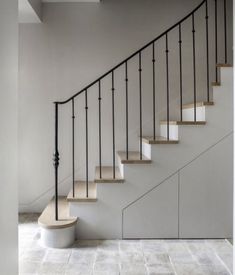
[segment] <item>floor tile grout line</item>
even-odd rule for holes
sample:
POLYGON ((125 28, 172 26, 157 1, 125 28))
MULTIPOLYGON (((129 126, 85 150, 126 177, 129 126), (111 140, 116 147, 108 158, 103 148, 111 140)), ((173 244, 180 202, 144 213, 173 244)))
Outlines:
POLYGON ((176 275, 181 275, 177 273, 174 265, 170 256, 169 257, 170 263, 173 270, 175 274, 176 275))
POLYGON ((187 246, 186 246, 189 253, 195 261, 197 264, 198 262, 195 255, 193 253, 189 247, 187 243, 187 246))
POLYGON ((232 274, 228 267, 227 266, 217 253, 216 251, 215 254, 218 259, 228 272, 230 275, 232 275, 232 274))

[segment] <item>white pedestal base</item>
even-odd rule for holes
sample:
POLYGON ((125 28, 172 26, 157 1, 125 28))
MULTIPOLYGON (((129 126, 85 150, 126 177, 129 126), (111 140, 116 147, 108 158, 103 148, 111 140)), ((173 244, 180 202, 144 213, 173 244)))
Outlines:
POLYGON ((77 225, 72 225, 72 226, 64 228, 56 229, 50 229, 41 227, 41 237, 40 241, 42 246, 53 248, 65 248, 70 246, 74 243, 75 239, 75 226, 77 225))

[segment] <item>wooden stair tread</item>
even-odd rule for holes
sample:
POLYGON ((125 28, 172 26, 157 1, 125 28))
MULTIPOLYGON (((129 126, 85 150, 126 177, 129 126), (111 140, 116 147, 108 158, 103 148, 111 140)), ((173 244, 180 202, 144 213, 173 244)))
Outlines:
POLYGON ((129 151, 128 154, 128 161, 126 157, 126 152, 124 151, 118 151, 117 154, 120 159, 122 164, 142 164, 151 163, 151 160, 147 158, 147 157, 142 154, 142 159, 140 159, 140 152, 136 151, 129 151))
POLYGON ((219 63, 215 65, 218 67, 234 67, 230 64, 227 64, 219 63))
POLYGON ((58 229, 70 227, 76 224, 78 219, 77 217, 70 217, 69 214, 69 205, 66 199, 67 198, 63 196, 59 196, 58 199, 58 212, 59 214, 58 221, 55 220, 55 202, 54 198, 51 200, 44 210, 40 216, 38 220, 38 224, 43 227, 49 229, 58 229))
POLYGON ((100 168, 98 165, 95 169, 95 183, 120 183, 124 182, 124 180, 122 176, 118 167, 115 167, 115 180, 113 177, 113 167, 111 166, 102 166, 102 178, 100 178, 100 168))
POLYGON ((167 138, 159 136, 154 138, 155 137, 151 137, 148 136, 144 137, 143 136, 142 140, 144 143, 151 144, 176 144, 180 142, 178 140, 174 140, 172 139, 168 140, 167 138))
MULTIPOLYGON (((206 121, 169 121, 169 125, 205 125, 206 123, 206 121)), ((163 125, 167 125, 167 121, 161 121, 160 124, 163 125)))
MULTIPOLYGON (((210 106, 215 104, 213 103, 215 102, 210 102, 203 101, 199 102, 196 102, 196 107, 210 106)), ((187 109, 194 108, 194 103, 190 103, 188 104, 184 104, 182 107, 182 109, 187 109)))
POLYGON ((96 183, 92 182, 88 182, 89 187, 88 188, 88 198, 86 195, 86 182, 84 181, 76 181, 75 184, 75 195, 73 198, 73 190, 70 191, 67 197, 67 201, 72 202, 96 202, 97 200, 97 187, 96 183))
POLYGON ((222 84, 219 82, 212 82, 211 85, 214 86, 220 86, 222 84))

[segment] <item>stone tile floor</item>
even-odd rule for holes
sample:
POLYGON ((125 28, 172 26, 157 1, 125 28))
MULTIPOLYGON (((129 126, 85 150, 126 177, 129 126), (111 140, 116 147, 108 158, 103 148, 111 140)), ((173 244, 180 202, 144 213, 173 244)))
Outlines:
POLYGON ((232 245, 226 240, 104 240, 81 240, 76 242, 73 247, 66 249, 50 249, 42 247, 39 242, 40 236, 40 230, 37 224, 38 214, 21 214, 19 217, 19 260, 20 264, 19 273, 21 275, 29 274, 72 275, 161 275, 223 275, 232 274, 232 245))

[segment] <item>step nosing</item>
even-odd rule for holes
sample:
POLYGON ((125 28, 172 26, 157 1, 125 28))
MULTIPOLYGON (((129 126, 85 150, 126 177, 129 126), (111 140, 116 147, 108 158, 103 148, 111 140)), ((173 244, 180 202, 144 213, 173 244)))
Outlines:
POLYGON ((120 170, 118 166, 115 166, 115 169, 111 166, 101 166, 101 178, 100 175, 100 167, 98 166, 96 166, 95 171, 95 181, 96 183, 100 183, 104 182, 106 183, 119 182, 123 182, 124 180, 121 174, 120 170), (113 177, 114 173, 115 170, 115 177, 115 178, 113 177))
POLYGON ((146 143, 147 144, 153 145, 160 144, 158 145, 163 144, 163 145, 170 144, 175 144, 179 143, 179 140, 173 139, 169 139, 162 137, 156 137, 154 140, 154 137, 151 137, 147 136, 149 137, 144 137, 142 138, 142 142, 146 143))
MULTIPOLYGON (((186 121, 170 121, 169 120, 169 125, 185 125, 183 124, 188 125, 195 125, 206 124, 206 121, 190 121, 184 120, 186 121)), ((167 125, 168 123, 167 121, 161 121, 160 124, 165 125, 167 125)))
POLYGON ((143 153, 141 159, 141 155, 139 151, 127 151, 129 152, 123 151, 118 151, 117 154, 120 159, 122 164, 132 164, 137 163, 141 164, 142 163, 150 163, 151 161, 151 159, 147 158, 143 153), (128 159, 127 156, 127 152, 128 154, 128 159))
POLYGON ((197 108, 209 106, 213 106, 214 104, 214 102, 212 101, 200 101, 198 102, 193 103, 195 102, 193 102, 185 104, 183 104, 182 109, 192 109, 196 107, 197 108))
POLYGON ((74 189, 74 193, 73 193, 73 189, 71 190, 70 191, 67 197, 67 200, 71 202, 72 201, 77 201, 77 202, 81 201, 86 202, 93 201, 97 200, 97 184, 93 181, 88 181, 88 198, 86 195, 86 181, 80 180, 76 180, 78 181, 75 181, 74 189), (74 194, 74 197, 73 195, 74 194))

